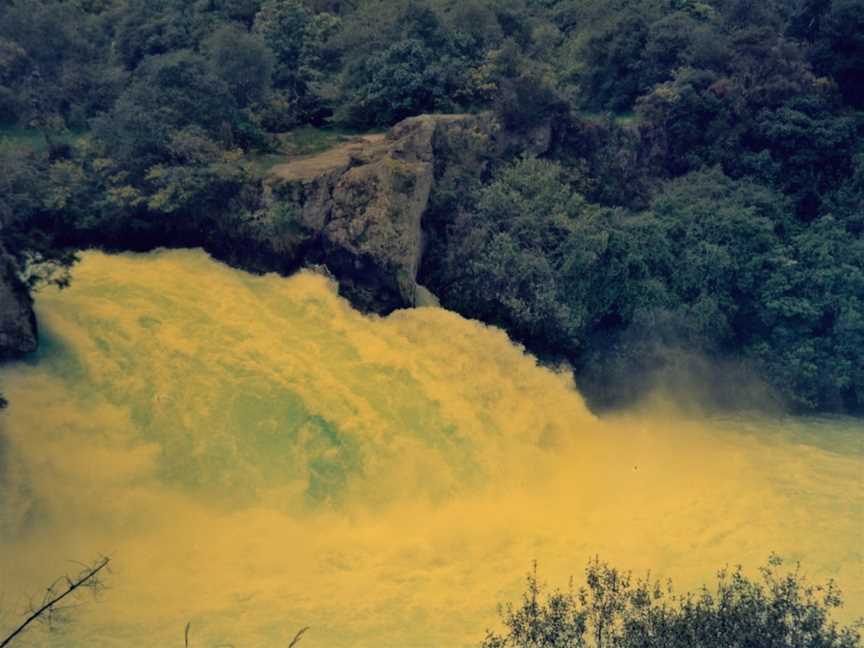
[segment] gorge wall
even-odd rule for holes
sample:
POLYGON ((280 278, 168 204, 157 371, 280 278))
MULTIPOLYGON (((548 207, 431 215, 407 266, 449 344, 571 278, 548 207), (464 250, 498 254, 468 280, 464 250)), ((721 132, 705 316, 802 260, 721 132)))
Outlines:
MULTIPOLYGON (((77 246, 140 250, 157 247, 204 247, 214 258, 256 273, 275 272, 287 275, 303 266, 321 266, 337 279, 341 293, 362 311, 383 314, 418 303, 417 276, 424 250, 424 218, 436 181, 443 176, 479 176, 492 159, 518 151, 544 152, 549 146, 549 123, 517 136, 503 131, 490 113, 474 115, 422 115, 399 122, 384 135, 358 137, 341 146, 316 155, 295 159, 276 167, 260 189, 262 208, 249 217, 236 219, 231 213, 212 215, 184 228, 174 222, 144 242, 103 240, 98 233, 77 246)), ((10 260, 4 253, 0 290, 0 353, 4 357, 20 357, 36 348, 36 326, 31 301, 10 260)))
POLYGON ((32 299, 26 286, 19 278, 15 261, 0 247, 0 359, 16 358, 34 351, 37 346, 37 328, 32 299))
POLYGON ((417 275, 424 249, 423 220, 436 180, 455 167, 472 167, 480 173, 506 142, 490 115, 423 115, 398 122, 385 136, 366 136, 315 156, 300 158, 274 168, 265 190, 265 201, 270 205, 261 218, 228 232, 219 233, 203 246, 215 257, 250 270, 289 272, 303 265, 323 265, 338 281, 341 293, 362 311, 386 314, 397 308, 414 306, 417 300, 417 275))

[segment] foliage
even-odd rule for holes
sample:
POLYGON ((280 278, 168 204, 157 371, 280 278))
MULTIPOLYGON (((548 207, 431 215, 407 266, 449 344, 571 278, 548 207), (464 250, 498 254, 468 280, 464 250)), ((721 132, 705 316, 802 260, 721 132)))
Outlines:
POLYGON ((861 341, 864 210, 863 0, 614 0, 370 0, 362 2, 315 0, 11 0, 0 4, 0 229, 2 244, 38 277, 63 279, 78 247, 92 245, 141 248, 206 242, 217 248, 230 220, 293 224, 270 213, 260 175, 281 156, 317 151, 347 129, 383 128, 421 112, 489 111, 496 125, 486 140, 436 154, 435 185, 424 220, 426 248, 421 279, 453 310, 500 325, 538 354, 571 361, 596 402, 618 402, 657 372, 689 357, 717 364, 733 361, 755 369, 788 402, 801 409, 862 409, 861 341))
POLYGON ((623 393, 644 375, 666 368, 680 350, 715 358, 736 357, 755 365, 788 403, 801 408, 856 409, 864 392, 859 366, 864 307, 861 301, 864 260, 860 238, 847 236, 843 224, 827 215, 808 225, 798 220, 790 201, 766 185, 727 177, 719 168, 692 173, 665 186, 645 213, 631 214, 590 204, 574 187, 584 181, 553 162, 524 158, 500 169, 451 222, 445 233, 447 258, 429 282, 448 308, 504 327, 536 352, 564 354, 580 368, 584 386, 601 385, 607 402, 614 402, 616 388, 623 393))
POLYGON ((155 165, 149 169, 146 178, 152 190, 147 200, 147 206, 153 212, 170 214, 179 212, 187 214, 217 208, 231 199, 249 180, 240 152, 224 152, 200 130, 193 127, 179 131, 172 135, 168 146, 171 156, 167 163, 155 165))
POLYGON ((227 84, 213 74, 202 57, 189 51, 179 51, 150 58, 137 71, 133 81, 120 98, 111 112, 95 121, 94 130, 98 141, 107 154, 118 161, 135 176, 140 176, 149 167, 164 160, 169 154, 169 143, 174 132, 186 127, 195 126, 203 130, 209 137, 216 139, 225 134, 224 124, 229 130, 239 124, 240 116, 227 84))
POLYGON ((322 63, 321 59, 324 43, 336 28, 339 21, 328 14, 314 14, 299 0, 265 0, 255 18, 253 30, 273 52, 275 63, 273 72, 274 104, 275 113, 284 112, 291 116, 280 119, 272 110, 267 117, 272 125, 283 130, 303 123, 319 123, 326 112, 321 106, 319 98, 312 92, 312 84, 320 80, 322 63))
POLYGON ((585 571, 585 584, 577 590, 545 592, 535 571, 527 576, 527 590, 518 606, 508 604, 500 610, 506 631, 502 634, 488 632, 482 648, 727 648, 731 646, 758 646, 762 648, 787 648, 794 646, 813 648, 853 648, 861 645, 857 626, 841 626, 831 619, 831 613, 843 605, 840 594, 832 580, 824 585, 810 585, 798 565, 793 569, 784 568, 781 558, 772 555, 757 578, 748 577, 740 567, 720 569, 713 588, 704 587, 696 593, 676 594, 670 583, 664 585, 649 576, 639 578, 610 566, 596 558, 589 562, 585 571))
POLYGON ((496 116, 504 128, 516 132, 526 130, 555 118, 566 111, 566 107, 560 98, 547 74, 546 66, 534 63, 525 57, 513 39, 508 39, 492 58, 494 64, 492 78, 496 89, 493 106, 496 116))
POLYGON ((274 55, 261 38, 233 25, 226 25, 216 30, 204 41, 203 46, 207 54, 207 61, 212 73, 226 83, 238 106, 242 108, 264 101, 271 87, 274 63, 273 59, 274 55))
MULTIPOLYGON (((860 0, 834 0, 828 3, 822 2, 815 10, 809 23, 811 31, 809 35, 814 41, 812 60, 817 70, 834 78, 847 101, 857 108, 864 108, 864 3, 860 0)), ((816 3, 804 3, 806 8, 816 3)))
POLYGON ((344 110, 347 123, 356 127, 370 127, 390 124, 412 115, 433 111, 437 102, 443 101, 447 96, 445 81, 436 63, 436 54, 419 40, 411 39, 396 43, 377 55, 373 55, 355 68, 349 68, 350 83, 357 88, 353 91, 354 97, 344 110))
POLYGON ((864 243, 860 237, 850 237, 842 224, 827 215, 796 235, 771 258, 771 271, 759 293, 759 319, 766 329, 764 339, 755 343, 750 352, 757 358, 763 369, 790 399, 807 408, 824 407, 860 406, 864 392, 861 352, 864 336, 864 243))

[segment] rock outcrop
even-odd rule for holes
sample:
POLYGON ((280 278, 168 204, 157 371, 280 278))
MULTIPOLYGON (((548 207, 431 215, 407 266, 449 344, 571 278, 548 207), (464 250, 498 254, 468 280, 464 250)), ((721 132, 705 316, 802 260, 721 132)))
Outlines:
POLYGON ((20 357, 35 350, 37 346, 37 333, 36 320, 33 308, 33 303, 28 290, 18 276, 15 262, 4 250, 0 249, 0 359, 11 359, 20 357))
POLYGON ((475 163, 494 146, 495 124, 488 115, 426 115, 407 119, 394 126, 385 137, 360 139, 333 150, 276 167, 271 185, 272 201, 297 213, 297 227, 288 229, 276 246, 285 249, 302 250, 307 262, 323 263, 337 279, 342 293, 363 310, 383 313, 417 303, 417 275, 423 251, 423 218, 435 180, 451 165, 475 163))
MULTIPOLYGON (((305 265, 323 265, 338 281, 341 293, 361 310, 385 314, 397 308, 435 303, 435 297, 416 283, 424 249, 423 220, 436 181, 446 174, 459 174, 465 168, 475 174, 512 142, 501 134, 491 114, 475 115, 424 115, 403 120, 383 135, 360 136, 320 154, 296 159, 274 168, 266 187, 263 207, 253 213, 213 220, 213 227, 154 236, 152 245, 202 245, 218 259, 254 272, 276 272, 288 274, 305 265)), ((0 247, 0 359, 16 358, 37 349, 37 328, 30 294, 17 275, 14 260, 0 247)), ((546 146, 543 133, 539 134, 534 148, 546 146)), ((89 244, 105 244, 97 238, 89 244)))

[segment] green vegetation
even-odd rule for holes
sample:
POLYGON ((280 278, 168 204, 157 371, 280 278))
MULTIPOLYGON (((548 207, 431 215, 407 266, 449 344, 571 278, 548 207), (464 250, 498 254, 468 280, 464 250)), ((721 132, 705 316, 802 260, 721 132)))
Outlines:
POLYGON ((582 359, 582 381, 615 398, 615 387, 664 367, 671 348, 706 356, 741 356, 762 370, 789 401, 805 408, 840 407, 862 394, 861 351, 864 340, 861 312, 864 289, 864 243, 830 215, 809 224, 800 223, 788 196, 748 179, 732 180, 718 168, 692 172, 663 186, 645 211, 628 211, 590 203, 576 188, 591 193, 590 179, 555 162, 524 158, 504 167, 459 206, 466 215, 450 224, 429 284, 445 304, 471 316, 503 326, 538 350, 582 359))
MULTIPOLYGON (((0 160, 2 244, 23 264, 45 271, 52 262, 67 266, 82 245, 145 249, 158 245, 204 244, 224 249, 225 222, 269 219, 262 176, 285 155, 307 155, 333 145, 349 130, 383 128, 418 113, 492 111, 506 143, 484 168, 438 177, 426 221, 428 249, 420 277, 451 309, 498 324, 540 355, 571 361, 594 404, 616 404, 639 395, 658 372, 702 358, 754 368, 787 403, 804 410, 861 410, 864 405, 864 248, 864 40, 864 0, 615 0, 367 0, 9 0, 0 7, 0 160)), ((51 272, 32 272, 33 281, 51 280, 51 272)))
POLYGON ((823 585, 810 585, 798 566, 793 570, 784 569, 780 558, 773 555, 760 571, 760 579, 750 579, 740 568, 720 570, 713 589, 704 588, 696 593, 676 594, 669 583, 665 585, 649 577, 636 578, 596 559, 589 562, 585 571, 585 585, 576 590, 545 592, 535 570, 527 577, 527 588, 519 605, 508 604, 500 610, 506 631, 502 634, 488 632, 482 648, 723 648, 751 646, 762 648, 854 648, 861 645, 858 626, 840 626, 830 618, 832 611, 843 606, 840 594, 832 582, 823 585))
MULTIPOLYGON (((12 127, 0 128, 0 146, 35 153, 44 154, 48 152, 48 142, 42 131, 34 128, 12 127)), ((58 134, 55 139, 59 144, 71 147, 75 144, 80 142, 87 132, 80 130, 68 130, 58 134)))

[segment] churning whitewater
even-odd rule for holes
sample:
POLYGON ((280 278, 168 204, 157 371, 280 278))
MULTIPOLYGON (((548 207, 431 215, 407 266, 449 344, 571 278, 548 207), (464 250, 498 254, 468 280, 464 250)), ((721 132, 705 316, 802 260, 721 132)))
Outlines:
POLYGON ((844 616, 864 615, 862 464, 862 425, 853 419, 695 419, 662 407, 600 421, 587 410, 568 373, 544 369, 501 331, 433 307, 397 312, 386 318, 364 316, 350 307, 326 278, 306 271, 289 278, 252 276, 214 262, 201 251, 181 250, 142 255, 86 253, 67 290, 44 289, 36 298, 43 345, 35 357, 0 370, 10 407, 0 420, 0 631, 14 626, 26 604, 56 577, 103 553, 113 559, 107 592, 75 610, 61 633, 31 632, 33 646, 181 646, 184 625, 191 620, 195 646, 285 646, 300 626, 310 626, 304 646, 469 646, 497 625, 496 604, 519 593, 533 559, 552 585, 563 585, 595 554, 621 568, 673 578, 680 589, 697 587, 726 563, 754 569, 773 551, 801 563, 813 579, 838 578, 847 600, 844 616))

